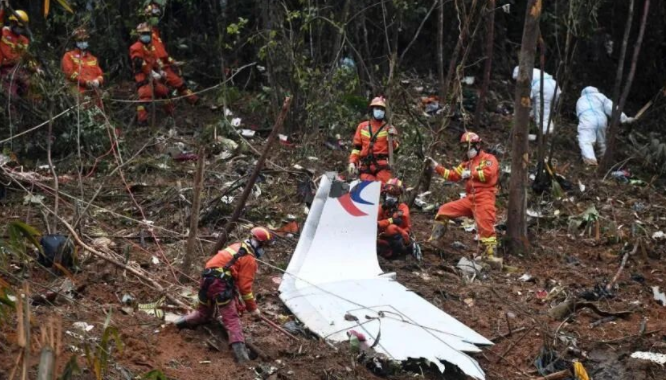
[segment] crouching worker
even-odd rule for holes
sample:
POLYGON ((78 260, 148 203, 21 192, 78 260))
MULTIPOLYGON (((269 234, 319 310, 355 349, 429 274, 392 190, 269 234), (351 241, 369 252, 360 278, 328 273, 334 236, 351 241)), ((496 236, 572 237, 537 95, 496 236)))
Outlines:
POLYGON ((256 227, 251 230, 251 236, 243 242, 238 242, 220 251, 206 263, 200 284, 198 309, 176 321, 176 325, 179 329, 186 328, 192 328, 198 325, 209 322, 215 318, 221 321, 227 331, 231 347, 237 361, 241 363, 249 360, 236 301, 236 290, 246 305, 247 311, 256 316, 260 315, 252 290, 254 279, 257 269, 257 259, 263 255, 264 247, 269 244, 273 236, 266 228, 256 227))
POLYGON ((482 141, 478 135, 472 132, 465 132, 462 136, 460 141, 466 160, 454 169, 446 169, 431 159, 431 167, 446 180, 451 181, 466 180, 466 197, 442 205, 438 211, 435 219, 436 223, 429 241, 438 240, 443 236, 450 219, 461 217, 473 217, 477 226, 481 242, 485 249, 484 259, 492 263, 501 263, 501 259, 494 258, 497 242, 494 226, 496 221, 496 209, 495 205, 498 179, 499 175, 499 165, 495 156, 482 150, 481 145, 482 141))
POLYGON ((413 251, 413 243, 410 237, 411 224, 409 207, 404 203, 399 202, 404 189, 402 183, 399 179, 393 178, 387 181, 382 190, 382 204, 378 212, 378 235, 377 246, 378 254, 385 258, 390 259, 403 256, 413 251))

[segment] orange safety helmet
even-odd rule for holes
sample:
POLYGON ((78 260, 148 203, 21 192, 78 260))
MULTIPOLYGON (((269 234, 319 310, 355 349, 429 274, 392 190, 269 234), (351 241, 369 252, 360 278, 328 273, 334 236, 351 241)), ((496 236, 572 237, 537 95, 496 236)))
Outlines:
POLYGON ((78 27, 80 28, 76 28, 72 33, 72 36, 75 41, 83 41, 89 38, 89 34, 87 30, 83 27, 78 27))
POLYGON ((383 191, 388 194, 398 196, 402 194, 404 190, 403 183, 402 181, 396 178, 390 178, 383 187, 383 191))
POLYGON ((370 107, 379 107, 386 108, 386 102, 385 98, 381 96, 376 96, 378 97, 373 98, 369 106, 370 107))
POLYGON ((481 139, 476 133, 472 132, 464 132, 461 137, 460 142, 466 144, 480 143, 482 141, 481 139))
POLYGON ((251 236, 259 242, 262 243, 266 243, 270 242, 273 238, 273 234, 266 228, 262 227, 254 227, 251 231, 251 236))
POLYGON ((136 28, 136 32, 140 34, 143 33, 150 33, 152 32, 152 28, 147 23, 143 22, 145 23, 140 23, 136 28))

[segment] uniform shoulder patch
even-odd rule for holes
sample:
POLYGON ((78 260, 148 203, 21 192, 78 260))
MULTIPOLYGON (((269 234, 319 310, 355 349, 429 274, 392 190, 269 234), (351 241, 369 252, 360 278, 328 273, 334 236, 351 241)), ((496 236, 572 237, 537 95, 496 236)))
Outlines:
POLYGON ((485 164, 487 167, 491 167, 493 163, 492 162, 491 160, 486 160, 485 164))

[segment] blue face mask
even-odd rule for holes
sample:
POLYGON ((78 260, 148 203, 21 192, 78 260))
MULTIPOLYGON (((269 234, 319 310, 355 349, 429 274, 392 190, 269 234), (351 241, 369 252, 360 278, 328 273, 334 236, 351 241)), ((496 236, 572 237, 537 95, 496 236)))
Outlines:
POLYGON ((139 39, 142 43, 147 44, 149 44, 152 40, 152 36, 149 34, 142 34, 139 39))
POLYGON ((383 120, 385 116, 385 111, 382 109, 377 108, 373 109, 373 118, 377 120, 383 120))
POLYGON ((89 45, 90 44, 86 41, 79 41, 77 42, 76 43, 76 47, 81 50, 84 51, 88 49, 89 45))

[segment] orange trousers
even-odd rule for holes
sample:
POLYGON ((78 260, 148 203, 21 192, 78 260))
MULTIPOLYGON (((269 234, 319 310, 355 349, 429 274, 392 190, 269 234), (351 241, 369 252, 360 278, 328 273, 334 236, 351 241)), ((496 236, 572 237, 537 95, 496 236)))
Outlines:
POLYGON ((388 161, 384 160, 378 160, 375 164, 367 165, 361 164, 359 171, 359 179, 366 181, 381 181, 383 185, 390 179, 392 178, 392 173, 388 165, 388 161))
POLYGON ((476 223, 480 237, 483 242, 492 240, 495 241, 496 235, 494 225, 496 221, 495 191, 482 191, 475 194, 469 194, 464 198, 444 204, 439 209, 435 219, 439 221, 461 217, 473 217, 476 223))
MULTIPOLYGON (((142 102, 137 107, 137 120, 141 123, 148 121, 148 112, 145 106, 153 101, 153 86, 154 88, 154 99, 167 99, 169 94, 169 89, 164 84, 154 81, 152 87, 150 83, 142 86, 138 89, 139 100, 142 102)), ((171 101, 163 102, 165 111, 168 114, 172 114, 174 110, 174 105, 171 101)))
POLYGON ((176 89, 181 96, 187 96, 187 101, 192 104, 196 103, 198 100, 198 96, 193 94, 191 90, 187 88, 183 79, 169 66, 162 68, 166 75, 165 81, 167 86, 176 89))

